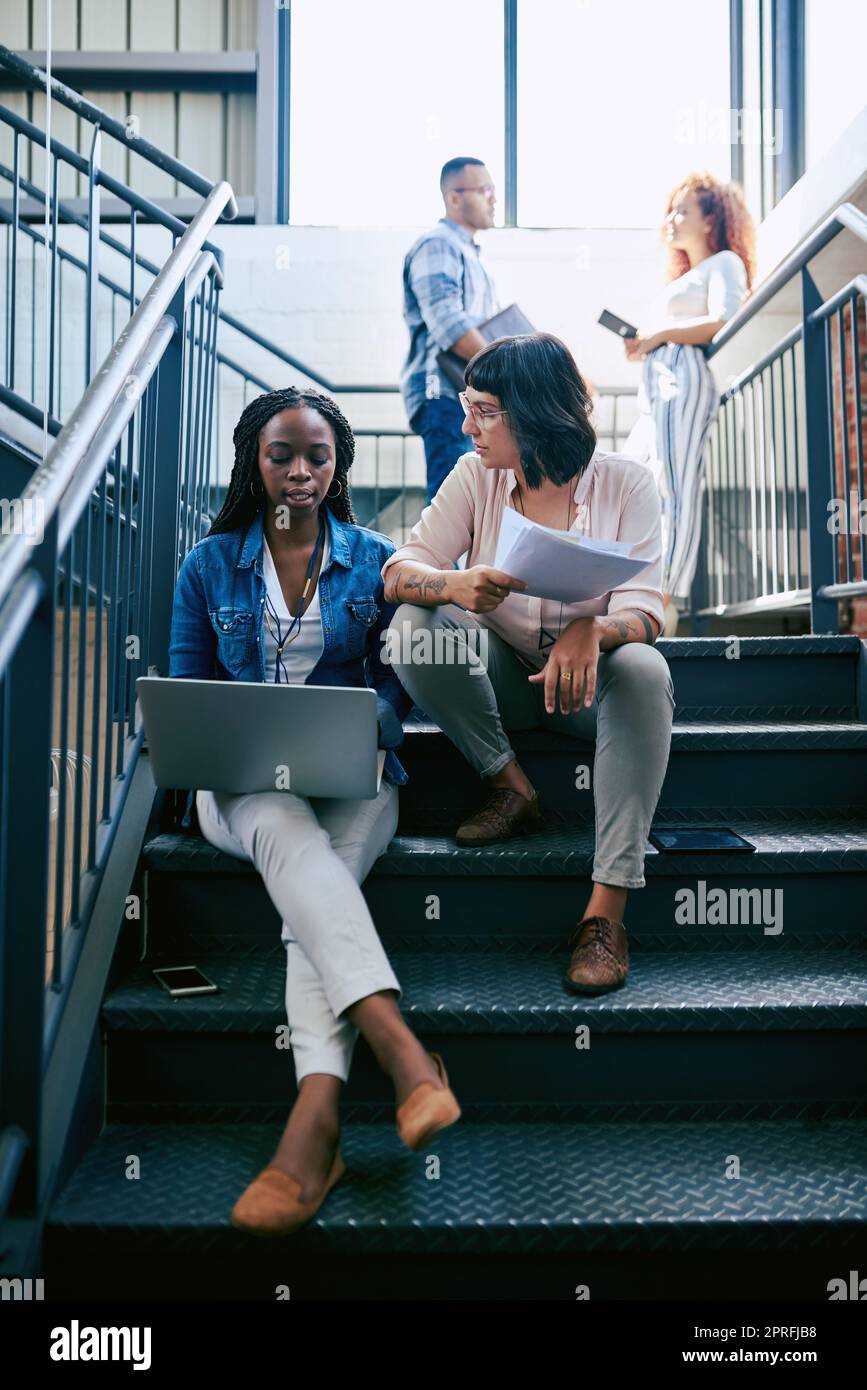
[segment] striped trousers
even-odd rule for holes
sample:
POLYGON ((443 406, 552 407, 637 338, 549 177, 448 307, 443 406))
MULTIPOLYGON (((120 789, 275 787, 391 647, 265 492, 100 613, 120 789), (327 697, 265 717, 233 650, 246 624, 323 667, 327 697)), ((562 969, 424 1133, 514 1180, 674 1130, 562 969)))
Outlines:
POLYGON ((667 343, 654 350, 645 360, 639 398, 640 417, 622 452, 639 457, 654 470, 662 504, 663 592, 685 601, 689 596, 695 571, 702 523, 702 484, 710 430, 717 413, 720 393, 701 347, 667 343))

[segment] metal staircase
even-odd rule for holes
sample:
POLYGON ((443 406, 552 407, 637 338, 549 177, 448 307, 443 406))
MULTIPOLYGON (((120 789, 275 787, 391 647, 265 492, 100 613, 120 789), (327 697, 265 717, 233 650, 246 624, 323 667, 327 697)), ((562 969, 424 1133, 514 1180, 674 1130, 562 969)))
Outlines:
MULTIPOLYGON (((841 475, 828 433, 835 407, 830 330, 863 303, 863 276, 818 305, 803 247, 785 271, 802 279, 809 380, 793 541, 810 561, 796 570, 764 563, 786 536, 769 454, 740 453, 734 404, 716 438, 708 530, 715 547, 698 607, 710 613, 785 595, 792 578, 811 604, 814 634, 802 637, 690 638, 659 643, 672 668, 677 705, 672 754, 655 824, 729 824, 757 845, 753 856, 683 857, 647 850, 647 887, 631 896, 627 917, 633 963, 625 989, 602 999, 577 999, 561 989, 566 939, 587 897, 593 846, 592 793, 575 789, 575 763, 592 763, 593 749, 543 733, 515 738, 548 815, 544 833, 478 852, 455 848, 452 830, 478 794, 473 778, 443 735, 417 711, 407 725, 399 833, 364 885, 369 904, 403 985, 405 1008, 426 1044, 443 1052, 465 1119, 430 1147, 439 1165, 400 1149, 386 1083, 361 1042, 346 1097, 344 1150, 350 1170, 307 1231, 266 1248, 228 1226, 231 1203, 271 1154, 293 1097, 291 1058, 273 1045, 283 1014, 284 959, 276 914, 255 871, 179 828, 176 797, 155 790, 133 694, 136 674, 164 669, 176 566, 213 511, 212 447, 222 371, 250 390, 268 388, 243 362, 243 344, 264 341, 220 310, 221 256, 208 239, 218 217, 234 208, 230 188, 190 185, 203 201, 189 228, 100 172, 99 138, 127 139, 88 111, 95 128, 90 160, 53 142, 53 171, 65 160, 90 181, 90 217, 77 222, 52 198, 53 250, 83 291, 89 312, 81 391, 60 408, 69 344, 55 321, 48 380, 7 371, 22 349, 6 298, 7 374, 0 396, 7 423, 37 427, 47 404, 49 448, 44 459, 17 434, 0 438, 4 491, 43 506, 43 540, 0 534, 0 1273, 44 1275, 49 1297, 273 1298, 274 1284, 290 1284, 293 1297, 567 1297, 586 1284, 592 1297, 825 1298, 827 1281, 864 1260, 867 1219, 867 794, 867 647, 857 637, 836 635, 838 598, 864 593, 863 547, 840 548, 824 532, 825 497, 841 475), (155 963, 194 960, 223 987, 216 998, 169 1001, 151 977, 155 963), (129 200, 125 283, 99 257, 121 255, 99 224, 99 187, 129 200), (138 216, 162 220, 168 243, 163 264, 145 262, 134 246, 138 216), (105 355, 99 353, 99 295, 117 310, 105 355), (86 240, 82 256, 60 245, 57 219, 86 240), (90 758, 90 779, 55 773, 90 758), (140 1180, 126 1178, 127 1155, 141 1158, 140 1180), (725 903, 724 921, 708 911, 709 894, 725 903)), ((6 236, 41 247, 39 225, 20 218, 22 196, 40 201, 37 183, 24 184, 19 146, 45 134, 0 109, 15 137, 6 236)), ((863 215, 841 210, 820 235, 864 234, 863 215)), ((371 515, 402 503, 384 484, 371 515)), ((865 477, 858 433, 858 489, 865 477)))
POLYGON ((147 929, 126 928, 102 1013, 106 1044, 106 1126, 51 1209, 46 1235, 47 1276, 96 1297, 119 1281, 126 1296, 219 1296, 229 1276, 244 1298, 269 1298, 276 1283, 289 1283, 293 1297, 573 1297, 576 1284, 589 1284, 592 1297, 822 1297, 835 1270, 856 1264, 867 1233, 867 918, 864 889, 867 855, 865 655, 857 638, 744 638, 736 661, 717 638, 661 642, 673 672, 677 705, 672 757, 655 824, 729 824, 756 844, 755 855, 681 856, 647 850, 647 888, 632 894, 626 917, 633 959, 626 987, 607 998, 577 999, 561 987, 566 938, 588 896, 594 836, 591 792, 575 790, 574 764, 592 760, 592 749, 544 733, 516 737, 518 752, 549 812, 545 833, 483 850, 456 849, 452 830, 477 794, 472 776, 442 734, 419 718, 409 723, 402 757, 409 772, 397 837, 366 880, 365 894, 405 992, 403 1006, 426 1045, 443 1053, 465 1119, 417 1156, 399 1145, 386 1083, 361 1040, 347 1091, 343 1151, 350 1169, 311 1227, 273 1249, 229 1228, 232 1202, 271 1156, 293 1097, 291 1058, 273 1044, 283 1013, 285 965, 277 915, 255 870, 157 817, 142 852, 147 929), (193 960, 222 987, 218 997, 170 1001, 150 975, 155 964, 193 960), (700 905, 720 887, 739 920, 719 923, 700 905), (678 895, 695 893, 695 921, 677 924, 678 895), (124 1155, 141 1156, 142 1180, 125 1180, 124 1155))

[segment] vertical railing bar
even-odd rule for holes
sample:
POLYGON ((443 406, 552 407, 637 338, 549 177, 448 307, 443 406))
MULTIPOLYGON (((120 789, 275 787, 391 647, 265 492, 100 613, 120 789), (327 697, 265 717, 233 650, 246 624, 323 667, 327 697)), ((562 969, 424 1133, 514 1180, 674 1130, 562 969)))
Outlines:
POLYGON ((792 417, 793 422, 794 488, 795 524, 796 545, 795 549, 796 563, 795 583, 797 588, 802 588, 802 542, 801 531, 802 527, 801 508, 801 469, 800 465, 801 453, 801 434, 798 407, 796 344, 791 350, 792 417))
POLYGON ((91 529, 92 509, 89 503, 78 524, 84 531, 83 560, 79 568, 79 623, 76 722, 76 768, 75 811, 73 841, 73 885, 71 911, 71 926, 79 926, 80 898, 80 881, 82 870, 82 841, 84 756, 84 730, 87 654, 87 637, 91 551, 91 529))
POLYGON ((732 581, 736 582, 736 571, 732 571, 732 528, 731 505, 731 472, 732 462, 731 427, 729 427, 729 433, 727 437, 728 447, 725 451, 725 488, 720 499, 720 509, 722 524, 722 538, 724 538, 724 566, 727 583, 731 588, 732 581))
POLYGON ((750 504, 751 538, 750 546, 751 554, 751 573, 752 587, 755 592, 758 586, 757 564, 758 560, 757 533, 757 523, 755 463, 755 412, 754 383, 750 382, 745 389, 745 403, 746 394, 749 390, 751 407, 749 435, 753 443, 750 461, 750 504))
POLYGON ((732 397, 732 430, 733 438, 732 461, 734 485, 734 532, 730 531, 734 545, 734 568, 736 601, 740 601, 742 594, 748 587, 749 547, 747 537, 748 515, 746 430, 746 398, 745 389, 741 389, 732 397))
POLYGON ((788 449, 787 404, 785 388, 785 352, 778 357, 779 369, 779 388, 782 454, 783 466, 782 507, 783 512, 782 523, 784 544, 782 549, 783 569, 783 578, 782 583, 784 592, 788 592, 791 586, 789 507, 789 468, 788 449))
POLYGON ((778 476, 777 463, 778 444, 777 429, 777 401, 775 389, 774 361, 769 364, 770 412, 769 422, 770 432, 770 483, 771 577, 772 593, 777 594, 779 590, 779 565, 778 548, 779 544, 777 494, 777 480, 778 476))
POLYGON ((182 435, 182 470, 183 478, 181 499, 181 533, 184 551, 190 548, 190 520, 189 516, 191 487, 192 456, 193 404, 195 373, 195 328, 197 317, 198 295, 190 301, 189 308, 188 331, 181 330, 181 340, 183 347, 183 367, 186 398, 182 435))
MULTIPOLYGON (((146 408, 146 427, 142 434, 142 444, 139 466, 138 513, 137 521, 138 539, 138 559, 136 597, 136 626, 142 630, 138 634, 140 645, 139 669, 137 674, 147 674, 143 658, 148 649, 146 637, 148 618, 146 597, 150 583, 149 550, 152 540, 148 528, 150 482, 152 473, 151 462, 154 428, 154 412, 158 371, 148 384, 145 400, 146 408)), ((136 699, 135 682, 133 677, 130 696, 133 720, 136 699)))
POLYGON ((863 432, 862 419, 862 398, 858 320, 859 316, 859 295, 854 291, 851 298, 851 311, 853 354, 853 386, 857 463, 856 467, 858 511, 858 520, 857 533, 859 542, 860 580, 867 578, 867 527, 862 525, 863 502, 867 485, 864 472, 863 432))
MULTIPOLYGON (((846 558, 844 582, 849 583, 852 579, 852 551, 851 530, 852 520, 858 526, 858 518, 851 518, 849 505, 850 499, 850 472, 848 426, 846 407, 846 390, 847 370, 846 363, 844 305, 840 305, 836 311, 837 337, 839 360, 840 394, 840 404, 842 483, 843 516, 848 519, 843 539, 843 546, 846 558)), ((836 457, 835 459, 835 478, 836 476, 836 457)))
POLYGON ((15 130, 13 146, 13 196, 11 242, 11 276, 9 292, 9 329, 7 335, 7 364, 6 379, 10 390, 15 388, 16 301, 17 295, 17 245, 20 210, 20 133, 15 130))
POLYGON ((58 743, 61 762, 59 776, 57 854, 55 869, 55 907, 53 931, 52 988, 59 989, 62 970, 61 946, 65 904, 66 832, 69 763, 69 714, 71 675, 70 662, 72 615, 72 596, 76 532, 73 531, 69 541, 64 576, 63 635, 61 667, 61 690, 60 727, 58 743))
POLYGON ((122 439, 116 445, 112 455, 114 479, 112 513, 112 577, 108 610, 108 649, 111 666, 108 686, 109 712, 106 723, 106 754, 104 766, 104 778, 102 818, 108 820, 110 813, 111 785, 112 774, 121 771, 119 762, 113 766, 111 752, 114 741, 115 727, 119 721, 119 680, 118 657, 120 635, 118 609, 120 559, 122 439))
POLYGON ((51 215, 52 237, 51 252, 49 349, 48 414, 54 414, 55 357, 59 355, 61 348, 59 337, 55 332, 57 286, 58 246, 58 158, 55 154, 52 158, 51 215))
MULTIPOLYGON (((151 638, 152 616, 150 598, 153 585, 153 553, 154 539, 156 457, 159 417, 160 372, 159 369, 148 385, 153 392, 153 400, 151 404, 146 470, 146 486, 143 491, 144 521, 142 533, 146 552, 143 556, 142 571, 143 590, 142 605, 143 626, 142 639, 142 652, 146 654, 151 650, 151 638)), ((178 543, 178 532, 176 522, 173 543, 176 552, 178 543)))
MULTIPOLYGON (((831 318, 824 318, 819 325, 825 340, 825 392, 824 396, 825 424, 827 432, 829 457, 828 500, 836 495, 837 485, 837 445, 834 427, 833 336, 831 318)), ((830 534, 830 527, 827 527, 834 557, 833 570, 833 582, 840 582, 842 578, 840 559, 840 536, 834 537, 830 534)), ((826 519, 828 514, 826 505, 822 505, 826 519)), ((845 551, 845 535, 843 539, 845 551)))
POLYGON ((704 584, 706 605, 711 606, 715 600, 714 587, 711 582, 711 557, 714 552, 714 508, 711 501, 717 495, 716 476, 719 459, 719 414, 709 435, 709 453, 705 479, 705 513, 702 531, 704 550, 704 584))
POLYGON ((760 441, 761 479, 760 509, 762 546, 762 596, 768 595, 768 511, 767 504, 768 482, 768 427, 765 382, 765 368, 759 375, 759 410, 761 426, 758 435, 760 441))
POLYGON ((100 166, 101 150, 101 128, 95 125, 93 132, 88 167, 88 224, 87 228, 88 244, 86 279, 85 338, 85 386, 91 381, 97 368, 97 324, 100 235, 100 190, 96 175, 100 166))
POLYGON ((215 508, 213 500, 213 485, 219 490, 220 483, 222 454, 222 385, 223 369, 219 361, 216 365, 216 439, 214 476, 216 480, 215 484, 211 485, 210 464, 209 459, 209 491, 208 502, 209 512, 215 513, 215 508))
POLYGON ((832 387, 829 322, 815 317, 822 304, 822 296, 807 265, 801 268, 802 326, 806 431, 805 444, 805 465, 807 484, 807 523, 809 542, 809 581, 811 600, 811 631, 818 633, 839 632, 839 603, 823 595, 823 589, 835 580, 837 559, 834 541, 828 526, 827 502, 834 494, 835 466, 833 460, 832 387))
POLYGON ((216 352, 217 346, 217 334, 219 318, 219 288, 216 282, 216 276, 211 276, 211 296, 212 312, 209 329, 209 347, 206 422, 207 423, 202 474, 203 493, 200 511, 201 515, 210 517, 209 492, 210 484, 212 439, 214 404, 214 391, 217 368, 216 352))
POLYGON ((128 428, 127 435, 126 509, 125 520, 126 530, 124 592, 124 610, 125 616, 123 681, 124 693, 124 707, 127 738, 132 734, 133 710, 134 702, 132 696, 134 685, 131 668, 135 658, 129 655, 129 639, 136 636, 135 629, 137 618, 135 609, 136 587, 135 571, 137 570, 140 533, 138 511, 142 480, 141 463, 141 442, 145 417, 145 396, 139 399, 128 428))
POLYGON ((118 611, 117 620, 117 700, 115 765, 118 772, 122 770, 127 701, 127 640, 130 616, 129 601, 129 575, 128 564, 132 526, 131 504, 132 498, 133 452, 132 444, 136 412, 134 412, 118 448, 119 473, 117 522, 119 534, 118 575, 115 592, 118 611))
POLYGON ((58 330, 57 337, 58 341, 57 362, 57 418, 63 421, 62 402, 63 340, 63 283, 64 263, 61 258, 58 263, 58 330))
POLYGON ((102 714, 102 663, 105 587, 106 530, 107 520, 107 470, 103 470, 98 491, 98 549, 95 567, 94 632, 94 670, 92 686, 91 735, 92 758, 90 788, 88 862, 88 869, 96 863, 96 825, 99 794, 102 714))
POLYGON ((131 207, 130 214, 130 266, 129 289, 129 316, 132 317, 136 307, 136 242, 137 220, 137 209, 131 207))
POLYGON ((194 528, 193 545, 202 537, 202 518, 206 436, 210 362, 210 352, 214 289, 212 275, 208 280, 207 304, 205 304, 205 281, 202 285, 202 348, 202 377, 201 398, 199 406, 200 424, 197 440, 195 479, 194 528))
POLYGON ((201 447, 200 432, 204 433, 204 423, 202 418, 203 394, 203 376, 205 364, 205 351, 208 331, 205 325, 205 281, 200 286, 199 294, 201 301, 198 314, 199 322, 199 334, 196 361, 196 373, 195 402, 193 416, 193 433, 190 451, 191 457, 190 470, 191 474, 190 525, 190 546, 198 541, 198 502, 200 482, 200 461, 201 447))
MULTIPOLYGON (((32 316, 30 364, 31 368, 31 401, 35 404, 37 400, 36 389, 36 333, 39 317, 37 313, 36 294, 36 246, 35 239, 31 244, 31 306, 32 316)), ((44 237, 39 239, 44 241, 44 237)))

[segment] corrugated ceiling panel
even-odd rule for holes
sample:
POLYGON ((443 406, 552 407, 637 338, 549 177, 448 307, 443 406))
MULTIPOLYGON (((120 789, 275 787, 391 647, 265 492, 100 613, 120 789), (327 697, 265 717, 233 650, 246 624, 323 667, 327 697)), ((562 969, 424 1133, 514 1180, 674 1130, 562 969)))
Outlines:
POLYGON ((253 50, 256 46, 256 9, 255 0, 229 0, 228 27, 228 43, 230 50, 253 50))
MULTIPOLYGON (((65 0, 65 3, 55 3, 52 8, 52 44, 54 50, 74 49, 78 48, 78 7, 75 0, 65 0)), ((46 8, 44 0, 32 0, 33 47, 38 50, 46 48, 46 8)), ((4 0, 4 10, 7 4, 11 7, 10 0, 4 0)))
POLYGON ((130 45, 133 50, 166 51, 175 49, 175 18, 176 0, 131 0, 131 38, 130 45))
POLYGON ((179 48, 183 51, 221 51, 224 47, 224 0, 179 0, 180 38, 179 48))
POLYGON ((224 102, 221 94, 181 93, 179 102, 178 158, 215 183, 223 177, 222 169, 224 142, 224 102))
POLYGON ((255 98, 253 94, 230 94, 228 99, 227 146, 227 162, 226 177, 231 184, 237 197, 253 196, 255 189, 255 98))
MULTIPOLYGON (((114 0, 81 0, 81 48, 86 51, 123 50, 127 49, 127 23, 126 6, 114 0)), ((55 11, 62 6, 54 4, 55 11)))
MULTIPOLYGON (((142 137, 167 152, 174 153, 176 146, 175 113, 175 98, 173 93, 138 93, 131 94, 130 113, 139 119, 138 131, 142 137)), ((130 158, 130 178, 132 187, 146 197, 172 197, 176 194, 175 181, 170 177, 134 153, 130 158)))

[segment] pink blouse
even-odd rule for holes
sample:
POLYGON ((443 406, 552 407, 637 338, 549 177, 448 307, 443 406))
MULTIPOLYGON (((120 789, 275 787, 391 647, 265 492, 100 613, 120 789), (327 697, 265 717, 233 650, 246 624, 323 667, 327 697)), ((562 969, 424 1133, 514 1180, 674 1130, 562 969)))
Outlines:
MULTIPOLYGON (((475 615, 479 622, 501 635, 530 665, 539 670, 546 662, 548 648, 575 618, 613 613, 638 608, 663 625, 661 529, 660 503, 652 471, 628 456, 596 450, 577 482, 573 496, 578 512, 570 530, 593 538, 631 542, 631 557, 645 559, 648 566, 626 583, 594 600, 567 604, 511 592, 493 612, 475 615)), ((503 508, 515 505, 512 496, 517 480, 514 470, 486 468, 478 455, 471 451, 460 458, 412 530, 409 540, 386 561, 381 575, 399 561, 417 561, 441 570, 454 568, 457 560, 467 551, 466 567, 494 563, 503 508)))

